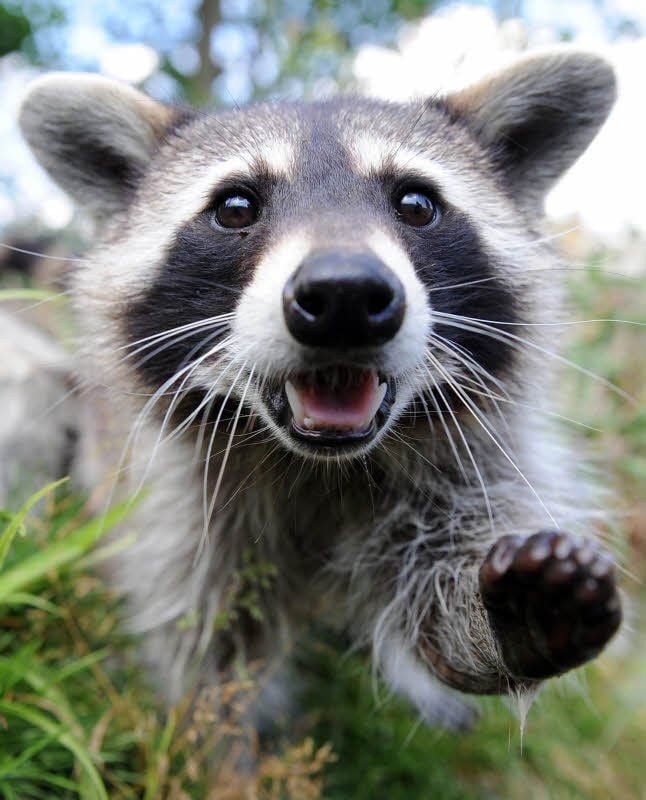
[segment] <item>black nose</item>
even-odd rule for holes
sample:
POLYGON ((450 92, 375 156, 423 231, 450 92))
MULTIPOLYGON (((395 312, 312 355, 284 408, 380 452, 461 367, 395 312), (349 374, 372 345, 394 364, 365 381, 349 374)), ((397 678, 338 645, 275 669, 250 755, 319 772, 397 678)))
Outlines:
POLYGON ((287 326, 292 335, 303 344, 320 347, 357 347, 381 345, 393 338, 401 326, 405 311, 405 291, 397 276, 377 258, 370 254, 325 252, 310 255, 287 282, 283 292, 283 310, 287 326))

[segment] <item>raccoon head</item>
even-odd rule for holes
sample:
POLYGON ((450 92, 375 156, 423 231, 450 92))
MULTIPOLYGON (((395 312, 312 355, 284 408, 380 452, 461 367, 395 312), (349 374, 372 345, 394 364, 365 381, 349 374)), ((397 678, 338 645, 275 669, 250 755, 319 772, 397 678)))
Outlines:
POLYGON ((564 52, 527 59, 463 92, 418 103, 395 104, 350 97, 306 104, 276 103, 211 114, 167 108, 130 88, 95 76, 53 75, 36 82, 22 106, 21 129, 42 165, 97 221, 101 242, 74 280, 84 327, 105 369, 160 396, 193 398, 187 420, 195 420, 202 409, 233 407, 262 421, 286 448, 314 458, 350 457, 367 452, 419 405, 449 406, 449 386, 515 379, 515 349, 511 338, 494 334, 504 325, 528 322, 549 303, 549 277, 545 275, 545 252, 535 241, 545 193, 589 144, 614 102, 615 80, 609 65, 593 55, 564 52))

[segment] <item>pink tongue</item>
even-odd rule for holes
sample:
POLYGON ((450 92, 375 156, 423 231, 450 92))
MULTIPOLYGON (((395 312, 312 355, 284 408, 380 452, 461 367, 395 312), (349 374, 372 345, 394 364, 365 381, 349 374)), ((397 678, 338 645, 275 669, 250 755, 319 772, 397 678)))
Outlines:
POLYGON ((378 387, 378 378, 376 372, 368 371, 362 375, 360 380, 349 386, 340 386, 334 387, 318 385, 301 385, 296 387, 305 417, 312 421, 307 427, 315 429, 329 428, 358 429, 364 428, 370 422, 369 417, 378 387))

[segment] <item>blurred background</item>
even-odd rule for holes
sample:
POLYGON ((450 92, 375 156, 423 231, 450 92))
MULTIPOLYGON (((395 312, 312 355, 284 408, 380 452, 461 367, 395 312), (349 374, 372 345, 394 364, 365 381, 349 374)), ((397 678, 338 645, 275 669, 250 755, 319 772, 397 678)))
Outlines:
POLYGON ((0 288, 42 284, 57 270, 56 261, 40 261, 13 249, 68 255, 82 248, 85 230, 69 202, 36 165, 16 130, 16 111, 28 81, 48 70, 91 70, 129 82, 163 101, 196 103, 217 109, 261 99, 320 98, 338 92, 358 91, 398 100, 458 88, 534 48, 577 46, 603 54, 617 68, 620 96, 614 112, 594 144, 547 198, 548 227, 569 259, 570 308, 562 331, 569 365, 563 368, 561 412, 571 435, 584 438, 615 498, 620 522, 615 539, 632 603, 626 633, 597 664, 547 689, 529 715, 522 746, 515 710, 494 699, 483 702, 484 715, 472 733, 458 736, 427 729, 402 704, 374 693, 367 663, 318 631, 303 652, 302 718, 254 772, 241 776, 230 759, 213 770, 195 743, 204 733, 205 713, 188 729, 179 725, 180 711, 164 716, 141 677, 133 644, 120 637, 116 607, 86 560, 67 571, 42 567, 45 552, 65 534, 89 536, 86 519, 78 529, 79 500, 51 502, 30 536, 18 537, 23 519, 9 516, 8 536, 0 513, 0 798, 88 798, 313 800, 520 799, 646 799, 646 659, 641 612, 646 574, 646 363, 646 1, 637 0, 495 0, 459 4, 426 0, 127 0, 0 1, 0 288), (6 565, 19 569, 22 558, 42 559, 38 599, 11 606, 2 592, 2 564, 15 537, 6 565))
POLYGON ((95 71, 135 84, 159 99, 221 107, 264 98, 319 98, 338 91, 359 90, 391 99, 417 97, 461 85, 529 49, 567 42, 605 54, 613 62, 619 75, 621 98, 610 122, 589 153, 548 200, 549 216, 568 224, 583 224, 586 232, 606 244, 627 246, 631 238, 646 233, 646 158, 641 154, 646 136, 646 109, 642 82, 646 71, 646 3, 641 0, 502 0, 458 5, 437 0, 286 0, 131 0, 126 3, 119 0, 23 0, 0 3, 0 230, 58 230, 70 224, 73 212, 68 200, 42 177, 19 138, 15 125, 16 109, 27 82, 39 72, 53 69, 95 71))

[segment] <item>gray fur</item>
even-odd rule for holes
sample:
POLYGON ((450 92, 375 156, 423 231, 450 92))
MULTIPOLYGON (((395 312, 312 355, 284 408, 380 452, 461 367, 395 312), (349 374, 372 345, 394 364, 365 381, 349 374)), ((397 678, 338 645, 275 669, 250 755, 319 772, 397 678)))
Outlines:
POLYGON ((536 211, 546 193, 588 146, 605 120, 616 99, 616 80, 612 68, 598 57, 581 53, 573 57, 571 52, 564 50, 551 55, 530 57, 508 68, 501 73, 449 98, 449 105, 460 115, 465 115, 474 134, 493 153, 493 162, 500 171, 505 183, 521 206, 536 211))
MULTIPOLYGON (((428 308, 382 354, 384 367, 396 371, 401 398, 379 442, 351 461, 316 461, 290 448, 269 420, 246 360, 287 375, 297 354, 277 323, 270 336, 258 320, 271 320, 271 290, 289 271, 289 255, 271 256, 292 235, 300 242, 335 240, 336 247, 358 247, 366 226, 344 211, 335 215, 335 190, 352 179, 348 171, 326 184, 337 165, 325 161, 329 137, 337 137, 360 169, 370 170, 366 132, 387 164, 416 157, 422 169, 427 162, 481 235, 500 278, 522 302, 525 318, 546 324, 558 316, 560 263, 533 223, 530 231, 517 209, 532 206, 587 145, 610 107, 614 83, 609 67, 594 57, 574 54, 533 59, 479 88, 445 100, 445 109, 418 127, 419 108, 350 99, 309 107, 266 105, 195 120, 164 138, 151 120, 164 119, 165 111, 123 89, 82 83, 65 95, 56 79, 35 89, 26 101, 20 123, 41 162, 64 187, 102 219, 108 209, 116 212, 106 234, 74 277, 75 302, 81 327, 84 377, 96 386, 93 402, 106 412, 86 414, 83 441, 101 440, 92 429, 109 417, 109 441, 90 468, 81 461, 78 476, 106 474, 109 488, 122 451, 130 466, 117 491, 126 496, 145 482, 148 490, 128 527, 137 529, 138 539, 112 566, 112 580, 129 599, 132 629, 145 633, 144 653, 169 698, 176 699, 193 680, 212 682, 227 665, 226 651, 277 669, 302 625, 315 613, 350 631, 357 646, 371 649, 375 665, 395 690, 408 695, 425 719, 462 727, 470 714, 442 696, 437 680, 468 692, 506 692, 510 679, 477 591, 477 569, 494 541, 509 533, 524 535, 555 525, 588 535, 596 520, 585 480, 548 414, 554 362, 540 348, 554 349, 554 328, 526 327, 522 334, 531 343, 502 379, 508 402, 481 406, 484 418, 504 443, 508 456, 467 412, 458 419, 439 415, 407 425, 403 416, 410 399, 424 393, 417 345, 425 343, 428 308), (244 335, 231 342, 217 365, 206 364, 193 385, 206 389, 218 380, 240 403, 242 395, 261 422, 260 436, 233 446, 205 532, 202 489, 207 443, 190 430, 168 438, 174 423, 169 401, 161 394, 145 405, 155 391, 124 356, 123 310, 143 296, 159 277, 176 228, 202 208, 212 190, 207 179, 226 158, 272 161, 271 142, 283 142, 284 152, 272 155, 294 191, 303 184, 312 207, 299 217, 298 201, 273 232, 252 281, 242 292, 236 326, 244 335), (277 579, 260 594, 264 622, 214 634, 213 619, 226 603, 229 582, 250 548, 257 560, 276 564, 277 579), (71 137, 76 130, 109 143, 144 172, 133 196, 114 185, 98 182, 81 149, 70 159, 71 137), (562 124, 533 152, 522 153, 514 163, 501 158, 497 144, 529 121, 538 125, 543 104, 558 108, 562 124), (468 441, 473 457, 462 454, 461 475, 450 438, 468 441), (318 205, 326 195, 332 204, 324 213, 318 205), (105 91, 114 99, 108 116, 105 91)), ((211 499, 230 432, 224 430, 214 437, 207 500, 211 499)), ((392 239, 392 262, 406 278, 410 309, 421 284, 407 271, 390 228, 380 233, 392 239)), ((458 365, 438 351, 435 376, 469 377, 458 365)))
POLYGON ((0 508, 18 505, 49 481, 64 477, 69 469, 76 429, 77 413, 75 400, 68 396, 72 390, 72 359, 43 333, 3 309, 0 313, 0 431, 0 508))
POLYGON ((99 220, 111 213, 122 210, 131 188, 128 181, 118 181, 101 168, 108 158, 121 159, 129 164, 134 176, 144 170, 159 137, 170 120, 170 111, 133 90, 102 77, 90 75, 72 77, 64 73, 52 73, 34 83, 20 113, 20 126, 27 141, 41 164, 81 207, 99 220))

